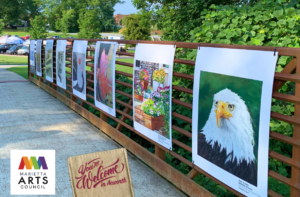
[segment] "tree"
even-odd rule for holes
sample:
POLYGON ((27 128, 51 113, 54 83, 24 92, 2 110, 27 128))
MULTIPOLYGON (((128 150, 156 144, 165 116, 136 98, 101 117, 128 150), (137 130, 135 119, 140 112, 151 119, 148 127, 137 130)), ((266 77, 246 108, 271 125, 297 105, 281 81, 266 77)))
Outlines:
POLYGON ((91 38, 89 39, 96 38, 101 38, 101 35, 99 34, 101 30, 101 26, 99 21, 98 12, 100 10, 95 9, 91 10, 82 9, 80 12, 79 18, 78 21, 80 32, 79 30, 78 37, 81 38, 91 38))
POLYGON ((56 28, 57 29, 64 33, 65 37, 66 36, 68 32, 69 34, 69 31, 70 27, 74 25, 74 24, 71 23, 72 19, 76 16, 74 16, 74 11, 73 9, 69 9, 71 10, 63 11, 63 13, 62 18, 59 18, 56 22, 55 24, 56 28))
POLYGON ((31 23, 32 27, 31 26, 29 33, 30 31, 31 38, 34 39, 46 38, 46 34, 47 32, 45 26, 46 28, 46 24, 45 21, 44 16, 40 15, 38 16, 36 16, 32 21, 31 19, 31 23))
POLYGON ((30 23, 30 19, 32 19, 36 16, 41 12, 41 5, 39 0, 21 0, 23 1, 17 0, 1 0, 0 13, 0 19, 5 19, 6 23, 12 24, 16 24, 20 23, 19 19, 26 21, 28 22, 26 23, 30 23))
POLYGON ((152 11, 153 14, 151 23, 152 25, 156 24, 159 29, 163 31, 163 40, 182 41, 188 41, 190 38, 189 32, 193 29, 200 26, 203 19, 200 17, 205 9, 209 8, 213 4, 218 5, 222 4, 227 5, 238 4, 242 4, 250 1, 248 0, 133 0, 133 4, 137 9, 141 9, 147 11, 152 11))
POLYGON ((2 33, 4 25, 3 20, 0 19, 0 36, 2 33))
POLYGON ((43 9, 51 30, 57 30, 56 21, 63 17, 63 12, 72 9, 73 11, 73 17, 69 19, 70 24, 72 24, 69 29, 69 32, 79 32, 79 25, 78 21, 82 10, 97 10, 98 21, 100 25, 102 32, 105 28, 110 31, 114 25, 114 17, 113 19, 114 6, 119 3, 124 3, 120 0, 64 0, 39 0, 43 2, 43 9))
MULTIPOLYGON (((151 31, 150 22, 151 16, 151 12, 140 12, 137 14, 132 14, 124 18, 123 21, 125 25, 125 28, 123 32, 124 35, 126 40, 150 40, 151 31)), ((127 46, 131 46, 133 45, 129 45, 127 46)))

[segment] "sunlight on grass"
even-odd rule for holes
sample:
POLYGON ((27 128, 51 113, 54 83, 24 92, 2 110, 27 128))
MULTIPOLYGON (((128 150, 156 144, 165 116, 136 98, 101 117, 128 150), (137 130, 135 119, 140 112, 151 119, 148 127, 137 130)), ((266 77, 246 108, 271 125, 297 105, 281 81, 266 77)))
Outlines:
POLYGON ((28 63, 28 57, 26 56, 14 56, 4 55, 0 55, 0 65, 27 65, 28 63))

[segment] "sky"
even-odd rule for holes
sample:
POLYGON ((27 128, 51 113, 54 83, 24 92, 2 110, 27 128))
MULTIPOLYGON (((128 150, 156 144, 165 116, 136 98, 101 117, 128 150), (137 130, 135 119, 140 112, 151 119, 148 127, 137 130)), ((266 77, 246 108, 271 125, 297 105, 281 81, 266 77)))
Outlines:
POLYGON ((114 15, 117 14, 121 14, 128 15, 126 14, 136 13, 137 11, 132 4, 131 0, 122 0, 126 3, 122 4, 117 4, 114 8, 115 10, 114 15))

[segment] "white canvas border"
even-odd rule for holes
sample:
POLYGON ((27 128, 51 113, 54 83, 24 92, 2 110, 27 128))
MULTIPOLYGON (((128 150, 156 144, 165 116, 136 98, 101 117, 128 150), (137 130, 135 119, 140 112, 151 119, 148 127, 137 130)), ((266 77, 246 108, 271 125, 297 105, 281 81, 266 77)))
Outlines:
POLYGON ((63 65, 62 70, 62 83, 60 83, 58 79, 59 79, 58 76, 58 67, 56 66, 56 82, 58 86, 64 89, 66 89, 66 73, 65 66, 66 68, 65 64, 66 52, 67 41, 65 40, 57 40, 56 53, 56 65, 58 64, 58 53, 62 51, 64 52, 63 62, 62 65, 63 65))
POLYGON ((75 52, 84 53, 84 59, 81 61, 85 62, 84 65, 84 83, 85 81, 84 87, 85 85, 84 92, 82 93, 80 92, 75 89, 74 90, 73 83, 73 71, 72 74, 72 86, 73 94, 74 94, 78 97, 84 100, 86 100, 86 53, 88 41, 80 40, 75 40, 73 45, 72 58, 72 69, 73 67, 73 53, 75 52))
POLYGON ((229 49, 206 47, 201 47, 197 54, 195 67, 193 95, 193 104, 192 145, 193 149, 192 153, 192 157, 196 165, 216 178, 244 195, 251 196, 267 196, 268 184, 268 161, 269 139, 269 129, 272 93, 273 82, 276 64, 278 53, 263 51, 233 49, 229 49), (224 170, 199 156, 197 153, 198 131, 198 107, 200 71, 204 71, 227 75, 251 79, 263 81, 261 101, 259 133, 258 150, 258 156, 257 187, 254 186, 224 170), (247 192, 239 188, 239 180, 247 184, 252 190, 252 192, 247 192), (259 72, 263 69, 264 72, 259 72))
POLYGON ((97 74, 96 71, 97 71, 96 67, 97 63, 99 60, 99 50, 100 46, 102 43, 114 45, 113 65, 113 73, 112 84, 113 88, 112 92, 113 102, 113 108, 111 108, 108 106, 102 103, 97 101, 96 97, 97 93, 96 85, 94 85, 94 96, 95 106, 109 114, 113 116, 114 117, 116 117, 115 100, 115 69, 116 53, 118 45, 118 43, 116 42, 98 41, 97 42, 95 47, 94 66, 94 82, 98 81, 96 79, 97 74))
POLYGON ((43 74, 42 67, 42 63, 41 59, 42 51, 42 40, 37 40, 36 43, 36 59, 37 57, 38 48, 41 50, 39 52, 40 56, 40 61, 39 65, 41 73, 40 71, 39 73, 37 69, 38 65, 37 63, 36 67, 36 75, 40 76, 41 78, 42 76, 42 72, 43 74), (37 46, 40 45, 40 47, 37 46))
POLYGON ((49 82, 53 82, 53 46, 54 40, 48 40, 46 41, 45 54, 45 68, 46 80, 51 81, 49 82), (51 63, 52 77, 47 76, 46 63, 46 58, 48 53, 47 50, 49 47, 52 51, 51 63))
MULTIPOLYGON (((133 78, 134 80, 134 71, 136 67, 136 60, 152 62, 162 64, 168 64, 169 66, 169 74, 168 83, 170 86, 170 102, 169 100, 170 106, 170 122, 169 120, 170 126, 170 139, 166 138, 163 136, 134 121, 134 128, 139 132, 144 135, 148 137, 152 140, 163 146, 168 149, 172 150, 172 94, 172 84, 173 68, 176 46, 172 45, 149 44, 138 44, 136 47, 134 61, 133 78)), ((134 106, 133 108, 133 119, 134 117, 134 112, 135 114, 134 106)), ((133 98, 134 96, 134 84, 133 86, 133 98)))

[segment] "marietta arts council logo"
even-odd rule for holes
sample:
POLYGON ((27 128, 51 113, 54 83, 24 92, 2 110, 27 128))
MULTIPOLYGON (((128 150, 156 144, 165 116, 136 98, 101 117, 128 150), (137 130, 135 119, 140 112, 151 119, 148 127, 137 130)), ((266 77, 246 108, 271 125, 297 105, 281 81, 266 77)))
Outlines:
POLYGON ((11 150, 11 195, 55 195, 55 150, 11 150))

